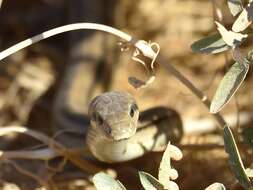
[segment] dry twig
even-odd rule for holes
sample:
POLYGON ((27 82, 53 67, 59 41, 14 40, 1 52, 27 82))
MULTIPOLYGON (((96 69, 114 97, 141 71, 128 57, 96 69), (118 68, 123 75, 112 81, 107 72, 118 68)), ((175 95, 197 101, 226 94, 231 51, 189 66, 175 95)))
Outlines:
MULTIPOLYGON (((25 134, 30 136, 36 139, 41 141, 45 144, 50 147, 50 148, 50 152, 49 149, 45 149, 44 151, 47 151, 47 155, 43 158, 46 160, 51 157, 51 158, 56 156, 59 155, 64 157, 71 161, 74 164, 81 169, 91 174, 95 173, 101 170, 101 168, 99 168, 93 164, 88 162, 89 161, 83 160, 80 156, 80 154, 75 153, 77 152, 70 151, 61 144, 53 139, 41 133, 24 127, 16 126, 12 126, 10 127, 4 127, 0 128, 0 136, 7 135, 7 134, 15 132, 25 134), (49 155, 51 150, 52 155, 49 155)), ((20 159, 22 157, 21 152, 10 152, 0 151, 0 159, 11 157, 14 158, 13 155, 19 156, 20 159)), ((32 154, 31 156, 32 150, 29 154, 23 155, 23 159, 24 158, 28 159, 29 156, 31 160, 33 158, 31 157, 36 157, 43 152, 41 149, 42 152, 36 151, 34 152, 38 155, 32 154)))

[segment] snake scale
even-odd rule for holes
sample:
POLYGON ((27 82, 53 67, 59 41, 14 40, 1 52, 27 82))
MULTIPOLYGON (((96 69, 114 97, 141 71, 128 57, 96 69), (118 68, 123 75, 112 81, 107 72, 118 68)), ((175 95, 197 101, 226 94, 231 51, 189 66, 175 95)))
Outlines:
MULTIPOLYGON (((73 130, 80 134, 82 141, 75 144, 76 145, 84 144, 84 135, 86 135, 86 143, 94 157, 101 161, 110 163, 130 160, 141 156, 148 152, 164 149, 169 141, 173 143, 177 142, 181 139, 183 132, 182 122, 178 113, 171 109, 164 107, 156 107, 140 112, 134 97, 127 92, 117 91, 102 93, 106 88, 91 94, 89 86, 96 88, 96 77, 93 76, 99 65, 111 65, 107 62, 117 62, 112 52, 115 52, 115 39, 111 40, 110 36, 95 32, 96 33, 89 33, 82 34, 75 33, 71 37, 70 57, 68 64, 62 83, 57 93, 55 100, 53 114, 55 127, 57 131, 61 129, 73 130), (88 106, 87 101, 91 96, 93 99, 88 106), (77 42, 74 45, 73 41, 77 42), (99 95, 94 98, 98 93, 99 95)), ((98 4, 94 5, 88 0, 82 0, 75 3, 71 1, 69 6, 72 20, 70 22, 86 21, 103 23, 110 13, 112 13, 110 9, 106 9, 107 4, 100 0, 92 2, 98 4), (100 7, 101 9, 92 10, 92 7, 100 7)), ((98 77, 110 72, 103 69, 97 69, 103 72, 98 75, 98 77)), ((71 141, 76 139, 75 137, 70 140, 64 140, 71 141)), ((107 82, 107 79, 102 80, 107 82)))

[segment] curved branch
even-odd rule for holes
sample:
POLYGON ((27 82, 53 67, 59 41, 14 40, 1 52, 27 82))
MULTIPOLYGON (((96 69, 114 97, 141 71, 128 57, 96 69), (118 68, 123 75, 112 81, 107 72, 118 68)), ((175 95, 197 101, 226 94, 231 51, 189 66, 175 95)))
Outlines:
POLYGON ((72 24, 66 25, 52 29, 37 35, 33 37, 18 43, 5 50, 0 53, 0 60, 1 60, 14 53, 29 46, 42 40, 53 36, 59 34, 71 31, 84 29, 95 30, 103 31, 109 33, 110 33, 128 42, 132 40, 131 36, 121 31, 106 25, 93 23, 74 23, 76 24, 72 24))

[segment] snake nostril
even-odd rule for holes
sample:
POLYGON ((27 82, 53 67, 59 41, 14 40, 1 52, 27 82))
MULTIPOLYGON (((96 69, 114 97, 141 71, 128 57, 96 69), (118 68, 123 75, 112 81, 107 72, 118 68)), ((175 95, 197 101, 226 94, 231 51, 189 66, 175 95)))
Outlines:
POLYGON ((103 127, 106 133, 110 135, 111 135, 112 131, 111 127, 107 125, 104 125, 103 127))

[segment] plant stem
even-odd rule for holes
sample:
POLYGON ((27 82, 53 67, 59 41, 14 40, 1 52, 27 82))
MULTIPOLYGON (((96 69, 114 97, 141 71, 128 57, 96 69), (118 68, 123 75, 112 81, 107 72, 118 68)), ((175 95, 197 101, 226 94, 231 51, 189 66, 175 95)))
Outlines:
POLYGON ((0 53, 0 60, 1 60, 14 53, 22 49, 40 41, 58 34, 64 33, 69 31, 85 29, 102 31, 113 34, 114 35, 129 42, 133 39, 132 38, 131 36, 123 32, 112 27, 100 24, 92 23, 74 23, 76 24, 72 24, 66 25, 52 29, 37 35, 33 37, 16 44, 5 50, 1 52, 0 53))
MULTIPOLYGON (((114 35, 130 43, 137 48, 140 49, 140 46, 138 46, 138 42, 139 40, 133 38, 129 35, 121 31, 111 27, 105 25, 93 23, 74 23, 76 24, 72 24, 66 25, 49 30, 33 37, 23 41, 1 52, 0 53, 0 60, 1 60, 14 53, 22 49, 42 40, 58 34, 70 31, 84 29, 89 29, 103 31, 114 35)), ((157 62, 164 66, 167 70, 169 72, 172 74, 181 82, 194 94, 200 99, 205 106, 209 109, 210 105, 210 101, 207 97, 207 96, 202 93, 198 88, 194 86, 194 84, 183 75, 174 67, 170 64, 168 64, 166 60, 161 56, 158 55, 157 60, 157 62)), ((214 117, 218 123, 221 128, 223 128, 228 125, 225 121, 223 117, 218 113, 212 115, 214 116, 214 117)), ((143 47, 142 45, 141 49, 142 53, 146 53, 150 55, 151 48, 147 46, 143 47)))
MULTIPOLYGON (((157 62, 164 66, 167 70, 168 72, 172 74, 182 83, 198 98, 199 98, 204 105, 209 109, 211 103, 210 102, 210 101, 204 93, 200 90, 189 80, 182 74, 172 65, 167 63, 167 62, 163 57, 158 55, 157 60, 157 62)), ((228 125, 224 119, 219 113, 214 113, 216 114, 212 114, 221 128, 228 126, 228 125)))

